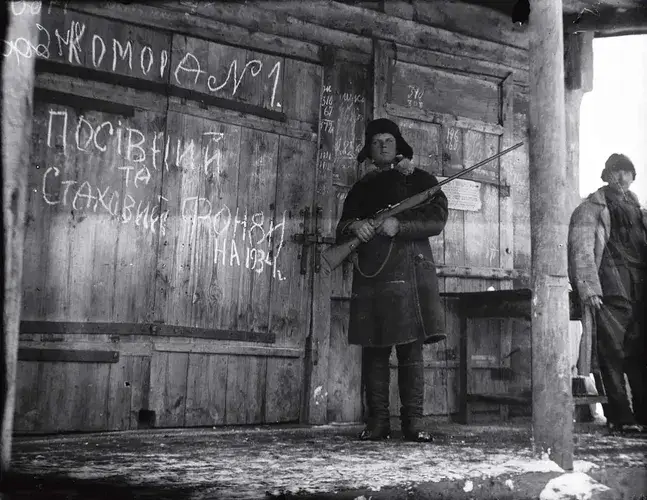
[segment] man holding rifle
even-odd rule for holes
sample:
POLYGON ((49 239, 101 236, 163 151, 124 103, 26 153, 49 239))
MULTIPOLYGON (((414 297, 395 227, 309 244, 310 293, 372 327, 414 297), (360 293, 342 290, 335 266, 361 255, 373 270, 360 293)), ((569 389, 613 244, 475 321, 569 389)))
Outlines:
POLYGON ((353 291, 350 314, 349 343, 361 345, 363 350, 363 369, 369 416, 367 425, 360 435, 361 440, 377 440, 390 438, 389 402, 390 354, 395 345, 398 359, 398 381, 401 404, 401 419, 402 435, 405 440, 424 442, 432 439, 423 427, 424 370, 422 344, 444 339, 444 317, 432 254, 428 238, 442 233, 448 217, 448 200, 440 190, 424 203, 378 222, 372 218, 376 213, 439 184, 434 176, 412 165, 413 150, 403 138, 397 124, 387 119, 378 119, 369 123, 366 130, 364 147, 358 156, 358 161, 369 163, 372 169, 353 186, 346 198, 337 231, 338 242, 356 237, 362 243, 352 255, 354 266, 353 291))

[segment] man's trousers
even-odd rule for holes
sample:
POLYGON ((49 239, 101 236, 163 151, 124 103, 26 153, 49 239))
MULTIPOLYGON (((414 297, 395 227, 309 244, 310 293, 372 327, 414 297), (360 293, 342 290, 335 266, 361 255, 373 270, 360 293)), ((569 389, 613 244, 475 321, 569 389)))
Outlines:
MULTIPOLYGON (((401 405, 400 415, 402 428, 414 432, 422 430, 423 405, 424 397, 424 373, 422 340, 410 343, 397 345, 396 350, 398 361, 398 383, 401 405)), ((389 360, 392 349, 391 345, 384 347, 363 347, 363 368, 369 417, 368 424, 370 428, 377 431, 389 428, 389 403, 390 371, 389 360)))

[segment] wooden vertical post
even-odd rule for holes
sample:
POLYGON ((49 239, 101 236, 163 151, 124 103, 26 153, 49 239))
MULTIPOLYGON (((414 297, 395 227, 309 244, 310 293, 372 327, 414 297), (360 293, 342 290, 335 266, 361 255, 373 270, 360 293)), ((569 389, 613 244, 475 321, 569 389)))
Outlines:
POLYGON ((529 56, 530 64, 530 191, 532 291, 532 383, 533 433, 535 452, 548 453, 551 459, 564 469, 573 469, 573 409, 568 334, 569 308, 566 247, 569 215, 564 209, 569 187, 565 167, 566 161, 562 0, 536 0, 531 3, 529 56))
MULTIPOLYGON (((15 49, 12 54, 2 59, 2 108, 0 129, 2 172, 3 240, 3 278, 4 287, 2 345, 1 415, 2 419, 0 453, 0 479, 10 466, 15 398, 18 340, 21 306, 22 261, 27 191, 27 170, 30 160, 34 74, 34 57, 22 57, 15 49)), ((40 20, 41 1, 19 3, 5 3, 2 8, 7 9, 6 24, 5 38, 9 43, 20 38, 36 47, 38 36, 37 24, 40 20)))
MULTIPOLYGON (((581 105, 584 94, 592 90, 593 86, 593 32, 575 33, 565 34, 565 100, 567 158, 566 162, 567 180, 570 184, 570 194, 567 198, 565 207, 569 216, 582 201, 579 191, 580 177, 579 161, 580 153, 580 121, 581 105)), ((591 371, 591 363, 592 341, 590 328, 585 328, 580 344, 577 366, 579 375, 587 376, 591 371)))

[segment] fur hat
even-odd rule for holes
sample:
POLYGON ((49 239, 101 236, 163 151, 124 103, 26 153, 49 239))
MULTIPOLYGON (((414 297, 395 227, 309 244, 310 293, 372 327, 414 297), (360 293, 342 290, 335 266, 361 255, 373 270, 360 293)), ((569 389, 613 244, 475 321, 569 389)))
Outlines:
POLYGON ((606 160, 604 168, 601 175, 601 179, 605 182, 609 182, 609 175, 611 172, 621 170, 630 171, 633 175, 634 181, 636 176, 636 171, 634 166, 631 160, 627 156, 622 154, 614 153, 606 160))
POLYGON ((372 121, 367 125, 365 133, 365 143, 357 158, 358 162, 362 163, 366 159, 370 157, 370 144, 373 137, 374 136, 381 133, 389 133, 396 139, 396 154, 399 154, 410 160, 413 158, 413 150, 409 144, 404 139, 397 124, 390 120, 385 118, 380 118, 372 121))

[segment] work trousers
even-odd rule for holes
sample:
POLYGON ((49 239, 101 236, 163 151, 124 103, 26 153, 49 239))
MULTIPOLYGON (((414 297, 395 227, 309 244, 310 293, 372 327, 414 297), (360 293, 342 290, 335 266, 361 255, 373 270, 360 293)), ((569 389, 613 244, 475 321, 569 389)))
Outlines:
POLYGON ((620 277, 624 293, 620 295, 604 295, 603 304, 597 315, 597 340, 598 356, 601 374, 609 403, 603 406, 607 421, 616 425, 640 423, 647 424, 647 411, 645 391, 647 387, 647 364, 645 346, 645 290, 644 273, 638 273, 621 270, 620 277), (626 374, 631 392, 632 412, 625 382, 626 374))
MULTIPOLYGON (((424 373, 422 341, 417 341, 405 344, 396 345, 396 351, 398 362, 398 383, 401 405, 400 413, 402 428, 415 432, 422 430, 423 405, 424 397, 424 373)), ((369 417, 368 424, 370 428, 377 431, 389 428, 389 403, 390 371, 389 360, 392 349, 391 345, 384 347, 363 347, 363 365, 365 381, 366 397, 369 417)))

